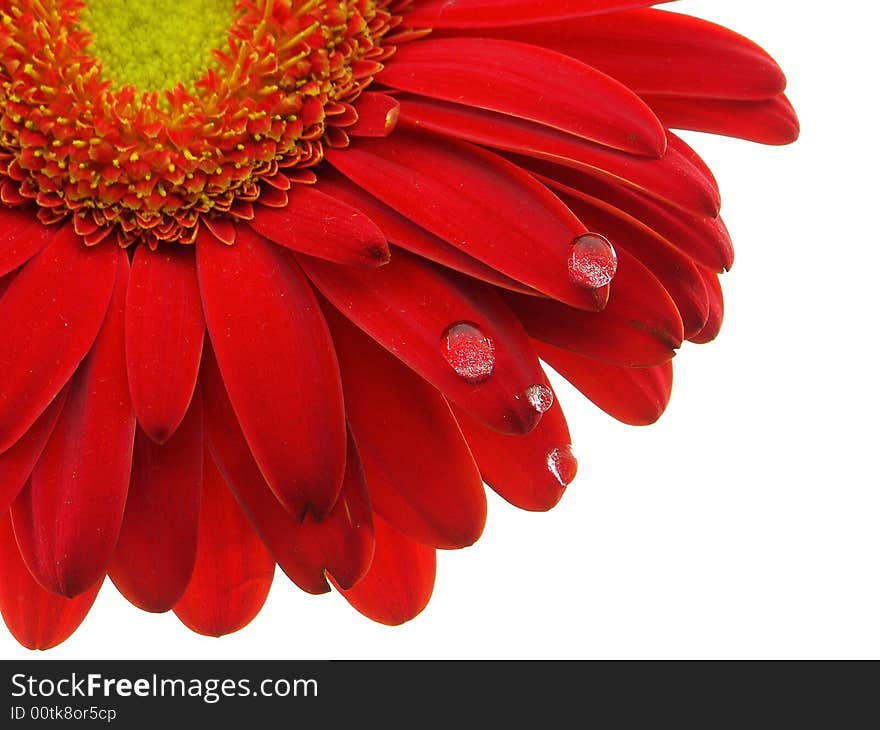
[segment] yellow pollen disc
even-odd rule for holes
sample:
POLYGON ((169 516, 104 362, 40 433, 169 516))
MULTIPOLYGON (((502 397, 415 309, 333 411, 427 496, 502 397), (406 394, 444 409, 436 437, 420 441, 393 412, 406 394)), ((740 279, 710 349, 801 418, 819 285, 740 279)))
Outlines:
POLYGON ((76 232, 89 247, 111 239, 123 247, 143 243, 155 249, 162 242, 195 243, 203 221, 218 235, 234 235, 233 221, 253 219, 256 205, 284 206, 292 183, 312 184, 327 148, 344 148, 350 143, 347 131, 358 119, 356 102, 394 51, 394 44, 382 45, 404 19, 392 10, 409 7, 410 0, 0 0, 0 205, 38 205, 40 221, 50 226, 71 218, 76 232))
POLYGON ((234 19, 235 0, 88 0, 80 15, 80 23, 94 38, 87 51, 101 62, 104 76, 116 89, 129 85, 143 93, 171 89, 181 84, 188 88, 201 77, 208 68, 217 65, 213 50, 225 48, 227 35, 234 19))

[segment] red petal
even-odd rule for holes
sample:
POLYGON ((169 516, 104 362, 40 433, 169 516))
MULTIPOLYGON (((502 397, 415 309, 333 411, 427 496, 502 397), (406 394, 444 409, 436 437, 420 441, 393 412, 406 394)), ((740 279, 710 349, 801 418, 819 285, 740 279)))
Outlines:
POLYGON ((43 249, 58 233, 57 228, 47 227, 36 218, 32 209, 22 207, 10 208, 0 204, 0 277, 4 276, 29 260, 43 249))
POLYGON ((361 459, 354 440, 349 436, 346 478, 335 506, 329 516, 320 522, 310 515, 302 523, 300 531, 300 542, 303 548, 301 559, 316 572, 320 569, 326 570, 339 588, 350 588, 360 581, 366 574, 373 560, 375 541, 372 511, 361 459))
POLYGON ((92 350, 71 382, 66 401, 54 431, 33 471, 30 482, 12 505, 12 514, 16 537, 24 559, 37 581, 51 592, 71 598, 86 591, 105 575, 119 534, 130 476, 135 420, 127 389, 124 352, 124 307, 128 268, 126 253, 113 248, 113 255, 119 257, 117 280, 107 317, 92 350))
POLYGON ((330 196, 311 186, 297 185, 290 194, 287 206, 282 208, 261 207, 250 224, 256 231, 272 241, 293 250, 342 264, 364 268, 372 268, 387 263, 390 255, 385 235, 366 215, 342 201, 330 196))
POLYGON ((384 94, 372 92, 365 92, 357 99, 356 106, 359 121, 345 130, 352 136, 385 137, 389 136, 397 124, 401 104, 394 97, 384 94))
POLYGON ((425 98, 406 96, 402 101, 401 119, 407 123, 457 138, 518 154, 510 158, 519 163, 519 155, 552 162, 575 169, 609 183, 644 191, 655 198, 669 202, 677 207, 703 215, 716 215, 720 204, 717 187, 675 149, 671 148, 658 159, 638 157, 597 145, 566 133, 503 114, 425 98))
POLYGON ((417 225, 380 201, 333 169, 329 168, 322 171, 319 188, 361 210, 379 225, 388 240, 397 245, 422 257, 500 287, 523 293, 535 293, 532 289, 502 274, 495 269, 481 262, 417 225))
POLYGON ((337 313, 327 311, 342 372, 349 424, 361 455, 372 507, 394 528, 421 543, 448 550, 474 544, 482 532, 486 517, 486 498, 479 472, 446 401, 439 392, 371 340, 337 313))
POLYGON ((0 276, 0 300, 7 290, 18 274, 18 270, 14 270, 3 276, 0 276))
POLYGON ((597 309, 595 292, 578 285, 567 275, 573 240, 585 232, 584 227, 556 197, 526 173, 498 156, 469 144, 434 137, 408 129, 399 129, 390 140, 365 140, 340 154, 330 149, 326 158, 348 177, 410 220, 506 275, 552 297, 578 307, 597 309))
POLYGON ((277 500, 260 473, 251 455, 236 419, 213 358, 206 358, 202 379, 206 394, 208 444, 217 465, 236 497, 241 507, 281 568, 302 589, 314 594, 327 592, 329 588, 324 573, 325 568, 343 585, 353 585, 368 568, 373 552, 373 534, 370 508, 358 455, 349 438, 346 473, 341 492, 333 509, 320 523, 310 514, 301 522, 292 517, 277 500))
POLYGON ((398 532, 378 516, 374 516, 376 539, 376 549, 370 569, 354 587, 340 592, 357 611, 375 621, 388 625, 399 625, 414 618, 425 608, 432 594, 436 569, 436 555, 434 549, 413 541, 398 532))
POLYGON ((724 312, 723 296, 718 276, 711 272, 704 270, 702 272, 709 299, 709 316, 705 325, 700 332, 690 337, 690 341, 699 344, 705 344, 715 339, 719 333, 722 325, 724 312))
POLYGON ((45 650, 56 646, 67 639, 81 624, 93 604, 101 585, 97 583, 88 591, 73 599, 64 598, 45 591, 33 578, 21 558, 8 514, 4 514, 0 521, 0 611, 7 626, 18 642, 28 649, 45 650))
POLYGON ((543 359, 596 405, 613 417, 626 424, 639 426, 653 423, 662 415, 669 401, 673 376, 672 363, 668 362, 658 366, 641 368, 620 367, 578 355, 572 352, 541 343, 536 343, 536 347, 543 359))
POLYGON ((788 99, 783 95, 764 100, 722 100, 673 96, 652 96, 644 98, 663 121, 664 125, 670 128, 692 130, 740 138, 769 145, 785 145, 793 142, 799 137, 800 127, 797 115, 788 99))
POLYGON ((630 189, 588 177, 579 171, 544 162, 532 161, 528 163, 529 169, 537 172, 536 177, 555 191, 571 196, 588 200, 595 197, 626 212, 657 232, 694 260, 716 271, 728 269, 732 266, 734 254, 729 234, 720 218, 696 217, 630 189))
POLYGON ((671 94, 732 99, 754 99, 769 98, 784 91, 787 82, 780 68, 767 53, 751 41, 725 28, 691 16, 649 9, 564 22, 554 22, 491 35, 547 45, 593 66, 640 93, 671 94))
POLYGON ((142 245, 135 250, 126 304, 126 353, 128 376, 134 408, 141 426, 149 437, 162 444, 173 434, 182 420, 193 396, 203 344, 205 327, 195 266, 194 252, 178 245, 167 245, 155 252, 142 245))
POLYGON ((215 463, 248 519, 283 571, 303 590, 316 594, 327 592, 329 588, 322 570, 316 573, 302 557, 301 521, 289 513, 278 500, 270 488, 255 462, 236 418, 214 359, 206 355, 201 376, 206 398, 206 424, 207 444, 215 463))
POLYGON ((677 309, 666 291, 649 271, 622 249, 619 253, 619 268, 606 309, 600 313, 583 312, 549 300, 512 294, 504 296, 529 333, 536 339, 591 357, 618 365, 639 367, 661 364, 671 359, 683 339, 683 325, 677 309))
POLYGON ((376 79, 399 90, 494 111, 533 121, 626 152, 653 157, 661 156, 666 148, 666 135, 655 115, 630 89, 582 62, 549 49, 524 43, 482 38, 433 38, 399 47, 392 61, 376 79))
POLYGON ((579 199, 567 199, 566 203, 591 229, 599 232, 610 240, 617 249, 621 248, 633 255, 654 274, 672 298, 681 316, 684 327, 684 337, 688 338, 702 329, 709 316, 708 296, 702 276, 696 264, 655 232, 629 216, 597 199, 582 195, 579 199))
POLYGON ((231 633, 244 627, 259 613, 269 592, 274 574, 274 561, 242 512, 210 456, 206 452, 204 462, 204 477, 195 568, 185 593, 174 607, 174 612, 186 626, 197 633, 216 637, 231 633))
POLYGON ((70 226, 64 226, 42 252, 32 259, 16 277, 0 301, 0 320, 3 324, 3 335, 0 339, 0 453, 6 450, 26 432, 70 378, 91 347, 104 319, 113 289, 119 257, 113 246, 86 248, 70 226))
POLYGON ((157 445, 140 430, 136 436, 131 480, 122 527, 110 567, 110 576, 118 590, 134 605, 146 611, 161 612, 169 610, 184 593, 194 567, 197 543, 203 469, 203 448, 202 401, 197 392, 186 417, 177 431, 164 445, 157 445))
POLYGON ((677 154, 691 164, 698 174, 702 175, 704 183, 707 187, 715 191, 717 203, 715 212, 710 215, 715 216, 720 212, 720 195, 717 182, 712 171, 704 160, 700 157, 698 153, 683 140, 672 132, 667 132, 669 149, 673 154, 677 154))
POLYGON ((418 27, 445 28, 460 28, 502 26, 537 22, 555 19, 569 19, 597 14, 610 13, 657 4, 669 0, 543 0, 539 4, 533 0, 427 0, 406 14, 406 23, 418 27))
POLYGON ((480 425, 459 409, 455 409, 455 414, 485 482, 502 497, 519 508, 534 511, 546 511, 556 505, 561 498, 567 485, 573 481, 577 470, 577 462, 571 452, 571 440, 564 416, 558 402, 554 404, 535 429, 527 435, 504 435, 480 425))
POLYGON ((234 244, 236 239, 237 228, 234 222, 227 218, 213 218, 209 216, 204 216, 200 219, 212 236, 226 245, 230 246, 234 244))
POLYGON ((501 431, 524 433, 535 427, 542 413, 526 396, 536 388, 546 388, 546 379, 522 327, 493 291, 434 266, 401 250, 395 250, 391 263, 377 270, 364 272, 332 266, 314 259, 302 258, 302 265, 322 294, 349 319, 475 418, 501 431), (474 372, 460 365, 458 370, 444 355, 448 330, 459 323, 471 323, 489 339, 494 352, 482 356, 475 350, 474 372), (492 377, 477 378, 481 373, 492 377))
POLYGON ((197 246, 198 269, 208 329, 225 385, 251 450, 272 490, 294 515, 301 518, 308 508, 322 518, 330 511, 340 490, 345 468, 346 436, 342 392, 332 341, 311 288, 299 268, 284 258, 281 252, 245 226, 240 226, 235 246, 227 247, 203 235, 197 246))
POLYGON ((57 422, 66 398, 66 391, 62 391, 20 440, 0 456, 0 514, 5 514, 27 481, 49 438, 57 422))
POLYGON ((714 181, 703 176, 700 170, 671 147, 662 159, 649 161, 655 168, 649 171, 650 165, 643 165, 641 172, 648 171, 649 175, 633 174, 630 178, 638 178, 638 183, 611 175, 601 174, 566 160, 551 161, 513 153, 505 153, 505 158, 520 166, 554 191, 572 192, 576 197, 579 192, 591 192, 607 202, 617 198, 625 200, 644 200, 648 205, 667 210, 667 215, 694 221, 710 221, 720 214, 720 194, 714 181), (693 189, 681 195, 689 187, 693 189))

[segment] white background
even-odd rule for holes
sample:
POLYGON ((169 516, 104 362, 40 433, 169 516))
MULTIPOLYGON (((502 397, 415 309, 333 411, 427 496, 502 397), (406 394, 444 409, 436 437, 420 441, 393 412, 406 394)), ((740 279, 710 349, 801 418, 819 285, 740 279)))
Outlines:
POLYGON ((217 640, 192 635, 170 614, 155 617, 128 606, 108 582, 86 622, 68 642, 46 654, 28 653, 0 629, 0 658, 583 658, 880 657, 880 590, 878 586, 880 495, 876 462, 878 398, 876 347, 878 258, 876 30, 867 2, 849 2, 839 18, 828 3, 790 0, 687 0, 669 6, 731 26, 766 47, 785 68, 804 132, 793 148, 766 148, 739 141, 688 135, 721 181, 725 217, 737 248, 737 265, 724 279, 728 315, 719 340, 707 346, 686 346, 676 359, 676 383, 668 412, 657 425, 640 430, 615 423, 562 383, 557 389, 568 414, 582 470, 557 509, 547 514, 523 514, 490 494, 490 517, 482 540, 470 549, 440 555, 435 597, 423 615, 399 629, 374 625, 336 596, 308 597, 280 576, 261 615, 243 632, 217 640))

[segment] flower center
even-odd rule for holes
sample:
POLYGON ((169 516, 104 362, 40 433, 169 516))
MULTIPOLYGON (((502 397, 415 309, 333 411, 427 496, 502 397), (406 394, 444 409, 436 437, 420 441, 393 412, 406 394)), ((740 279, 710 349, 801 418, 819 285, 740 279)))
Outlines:
POLYGON ((202 76, 209 66, 217 68, 219 64, 213 53, 214 49, 223 48, 234 17, 234 0, 86 0, 86 5, 79 15, 80 25, 92 35, 92 42, 86 50, 101 62, 104 76, 115 89, 130 85, 142 91, 154 91, 172 89, 180 83, 189 89, 202 76))
POLYGON ((125 246, 143 242, 154 248, 160 241, 194 243, 201 223, 227 233, 235 230, 220 219, 254 217, 254 202, 284 206, 291 183, 315 182, 314 168, 323 160, 325 146, 347 146, 346 128, 358 120, 354 103, 395 49, 381 42, 402 20, 391 9, 410 6, 408 0, 14 0, 0 0, 0 201, 7 205, 37 204, 41 221, 49 225, 69 218, 88 246, 110 238, 125 246))
POLYGON ((143 91, 171 90, 180 83, 189 89, 210 65, 219 66, 212 49, 222 48, 233 19, 234 1, 229 0, 127 0, 123 3, 113 0, 88 0, 79 17, 81 25, 92 35, 93 40, 87 51, 102 63, 105 78, 117 89, 129 84, 143 91))

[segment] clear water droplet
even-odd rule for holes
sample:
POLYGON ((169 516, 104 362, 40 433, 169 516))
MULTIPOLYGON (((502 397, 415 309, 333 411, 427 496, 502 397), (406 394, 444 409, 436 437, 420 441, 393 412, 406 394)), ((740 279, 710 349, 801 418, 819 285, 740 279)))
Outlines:
POLYGON ((539 413, 544 414, 552 407, 554 400, 554 395, 552 390, 546 386, 537 384, 528 387, 525 392, 526 397, 531 406, 539 413))
POLYGON ((561 447, 557 447, 550 450, 547 455, 547 466, 552 475, 558 480, 561 486, 566 487, 573 481, 577 471, 577 461, 573 454, 570 444, 561 447))
POLYGON ((574 239, 568 263, 569 276, 573 283, 588 289, 598 289, 609 284, 616 273, 618 263, 616 253, 611 243, 605 237, 595 233, 586 233, 574 239))
POLYGON ((474 324, 466 322, 460 322, 449 327, 446 332, 443 343, 443 356, 457 374, 467 382, 473 384, 479 384, 488 379, 494 370, 495 362, 495 346, 491 338, 487 336, 474 324))

